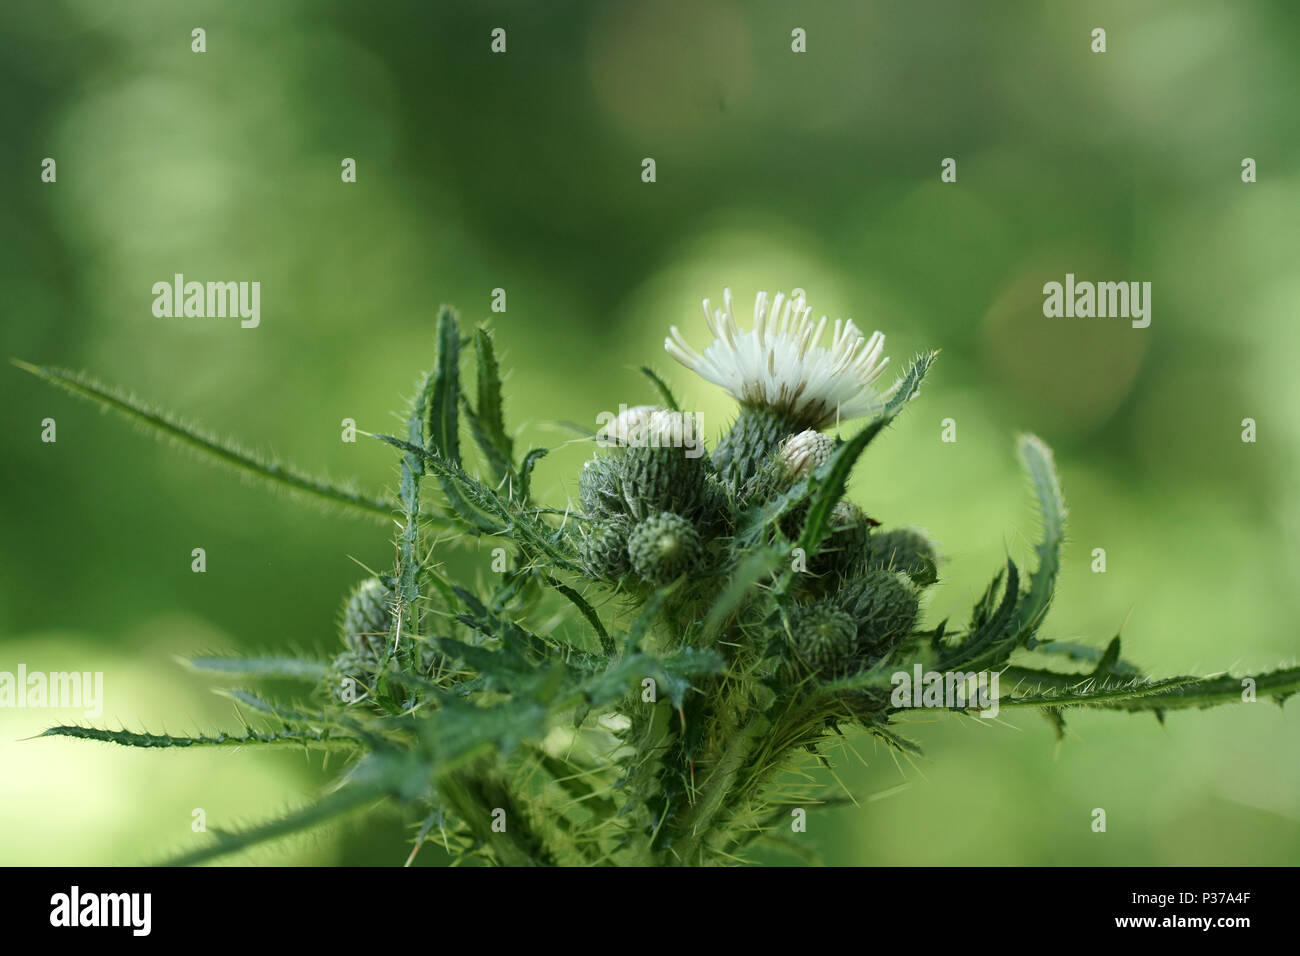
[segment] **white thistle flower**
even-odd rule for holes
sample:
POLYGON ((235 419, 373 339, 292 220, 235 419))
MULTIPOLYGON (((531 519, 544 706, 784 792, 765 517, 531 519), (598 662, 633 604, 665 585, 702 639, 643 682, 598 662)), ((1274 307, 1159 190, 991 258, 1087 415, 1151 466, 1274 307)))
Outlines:
POLYGON ((779 461, 788 478, 796 480, 805 476, 830 460, 834 447, 833 439, 817 431, 809 429, 788 438, 781 446, 778 453, 779 461))
POLYGON ((879 414, 889 393, 873 388, 889 360, 883 357, 884 335, 875 331, 868 340, 851 320, 836 319, 830 347, 819 344, 829 320, 824 316, 815 323, 803 298, 788 299, 779 291, 769 306, 767 292, 757 293, 752 330, 741 331, 734 317, 730 289, 724 289, 724 309, 712 310, 706 298, 703 303, 707 323, 715 338, 701 355, 693 349, 674 325, 664 347, 675 360, 727 391, 742 404, 770 408, 812 428, 823 428, 836 421, 879 414))

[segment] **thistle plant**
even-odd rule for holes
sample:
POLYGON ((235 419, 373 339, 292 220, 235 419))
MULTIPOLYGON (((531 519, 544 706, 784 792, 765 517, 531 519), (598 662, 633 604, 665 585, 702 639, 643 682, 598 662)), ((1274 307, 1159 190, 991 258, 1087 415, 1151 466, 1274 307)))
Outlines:
POLYGON ((904 732, 912 699, 899 692, 899 674, 939 673, 963 688, 979 674, 995 674, 1009 692, 929 701, 963 719, 1008 706, 1040 709, 1061 735, 1067 709, 1093 707, 1153 713, 1242 701, 1244 686, 1280 702, 1300 687, 1300 667, 1250 675, 1149 677, 1121 657, 1118 636, 1099 650, 1042 635, 1060 569, 1065 510, 1050 450, 1032 435, 1018 443, 1043 526, 1030 569, 1008 558, 963 623, 924 619, 922 595, 942 582, 941 556, 924 532, 884 525, 844 495, 853 467, 920 390, 936 353, 921 354, 885 389, 884 336, 865 337, 852 321, 815 321, 805 300, 758 295, 751 329, 738 326, 728 292, 720 310, 703 303, 712 341, 699 353, 675 327, 665 345, 672 358, 735 396, 739 412, 710 451, 685 440, 693 425, 662 377, 646 369, 658 405, 635 405, 593 435, 594 453, 572 482, 577 501, 538 502, 531 479, 547 449, 520 454, 504 420, 502 386, 491 334, 482 327, 465 334, 450 308, 439 314, 436 357, 409 409, 403 434, 371 436, 394 449, 399 470, 395 501, 342 488, 207 436, 78 373, 23 364, 23 368, 214 459, 304 495, 398 524, 391 569, 359 582, 344 602, 338 639, 321 641, 320 657, 191 658, 191 667, 229 680, 299 680, 304 693, 292 702, 271 700, 252 686, 228 693, 254 720, 240 733, 186 737, 77 726, 55 726, 45 733, 141 748, 287 746, 340 752, 344 763, 336 785, 314 805, 245 830, 225 831, 174 862, 198 863, 389 801, 399 806, 413 828, 411 858, 430 840, 459 860, 512 865, 693 865, 741 862, 787 827, 791 809, 849 802, 852 795, 821 791, 807 770, 828 764, 827 745, 853 727, 902 752, 920 751, 904 732), (504 570, 471 583, 450 578, 437 552, 461 539, 484 539, 507 554, 504 570), (461 376, 473 352, 473 390, 461 376))

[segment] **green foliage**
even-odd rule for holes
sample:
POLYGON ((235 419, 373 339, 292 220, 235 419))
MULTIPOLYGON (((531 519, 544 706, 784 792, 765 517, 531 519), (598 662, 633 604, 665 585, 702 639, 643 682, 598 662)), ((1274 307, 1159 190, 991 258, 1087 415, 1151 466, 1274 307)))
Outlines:
MULTIPOLYGON (((1027 580, 1010 557, 975 605, 966 628, 920 627, 918 591, 937 581, 939 559, 928 539, 912 530, 876 532, 862 509, 844 499, 849 477, 866 450, 917 393, 935 355, 926 353, 908 367, 878 416, 803 469, 786 470, 776 457, 782 444, 804 426, 748 404, 710 457, 690 458, 674 448, 620 447, 596 454, 579 479, 581 514, 534 505, 530 477, 546 450, 534 449, 518 460, 504 417, 500 374, 491 336, 481 328, 471 337, 477 387, 471 400, 461 384, 462 333, 453 311, 439 313, 436 359, 409 411, 405 436, 374 435, 399 453, 398 500, 375 500, 256 458, 74 373, 23 365, 46 380, 126 415, 165 438, 304 494, 398 521, 395 567, 360 584, 345 604, 339 641, 323 659, 193 657, 190 667, 221 677, 295 679, 315 687, 311 699, 281 704, 242 688, 227 692, 242 713, 266 726, 190 737, 60 726, 45 733, 140 748, 292 746, 345 752, 339 785, 317 803, 241 831, 217 832, 207 845, 174 861, 198 864, 382 802, 396 803, 416 827, 414 848, 434 839, 458 859, 513 865, 732 863, 779 824, 788 772, 822 764, 824 744, 852 724, 903 753, 917 751, 896 729, 908 712, 891 698, 891 675, 920 666, 945 672, 995 671, 1011 689, 999 706, 1042 708, 1060 732, 1068 707, 1097 707, 1154 713, 1240 701, 1244 680, 1228 676, 1151 678, 1120 658, 1118 637, 1103 651, 1039 637, 1058 579, 1066 512, 1049 449, 1029 435, 1018 446, 1044 526, 1027 580), (488 536, 510 551, 507 569, 479 574, 476 586, 446 580, 428 556, 430 527, 488 536), (1056 671, 1025 666, 1016 656, 1028 651, 1092 669, 1056 671), (431 488, 439 511, 421 510, 431 488), (462 420, 475 445, 461 447, 462 420)), ((1281 702, 1300 687, 1300 667, 1251 677, 1258 694, 1281 702)), ((662 378, 643 368, 671 410, 679 407, 662 378)))

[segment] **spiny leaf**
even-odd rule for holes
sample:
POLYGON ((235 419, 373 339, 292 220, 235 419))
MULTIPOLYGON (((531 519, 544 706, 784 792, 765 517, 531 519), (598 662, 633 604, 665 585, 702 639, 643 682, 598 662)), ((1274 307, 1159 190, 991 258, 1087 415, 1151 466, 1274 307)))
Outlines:
POLYGON ((531 556, 544 556, 552 565, 565 570, 577 570, 570 548, 563 543, 562 534, 541 519, 537 510, 524 507, 519 502, 509 500, 475 479, 458 466, 452 464, 429 450, 387 435, 373 435, 379 440, 422 456, 429 467, 444 480, 444 490, 450 489, 465 510, 462 518, 472 532, 507 535, 531 556))
MULTIPOLYGON (((485 688, 521 693, 534 683, 533 679, 539 674, 539 669, 508 647, 500 650, 495 650, 446 637, 434 637, 429 640, 433 646, 453 660, 459 660, 477 672, 485 688)), ((471 623, 471 619, 463 614, 460 619, 465 623, 471 623)))
POLYGON ((470 419, 475 438, 494 471, 498 480, 505 478, 513 468, 513 441, 505 430, 499 369, 491 336, 487 329, 480 327, 475 330, 474 340, 477 372, 477 408, 473 410, 470 419))
POLYGON ((700 649, 692 647, 683 647, 661 661, 658 669, 672 705, 679 710, 683 707, 685 695, 691 686, 691 678, 715 675, 725 672, 726 662, 718 652, 710 649, 700 649))
POLYGON ((597 815, 611 817, 617 809, 612 799, 601 794, 599 790, 588 781, 589 773, 566 758, 554 756, 539 747, 531 747, 530 754, 564 791, 577 803, 581 803, 597 815))
POLYGON ((171 441, 197 452, 201 457, 302 495, 348 508, 386 521, 391 520, 394 508, 391 503, 305 473, 275 460, 264 459, 226 439, 220 439, 199 431, 166 412, 154 408, 126 394, 103 385, 82 373, 60 368, 38 366, 14 359, 14 365, 72 394, 92 401, 133 421, 158 438, 171 441))
POLYGON ((613 657, 616 652, 616 647, 594 608, 574 589, 548 576, 543 579, 559 593, 572 603, 592 626, 596 632, 603 652, 607 657, 613 657))
POLYGON ((530 487, 532 473, 537 462, 548 454, 550 450, 543 448, 534 448, 525 455, 519 470, 519 491, 518 496, 521 501, 528 501, 531 491, 530 487))
POLYGON ((217 692, 259 714, 279 720, 297 729, 313 729, 325 726, 338 726, 348 722, 337 716, 318 711, 312 712, 276 703, 248 691, 239 689, 224 689, 217 692))
POLYGON ((472 435, 490 469, 496 480, 500 482, 508 478, 513 469, 511 461, 503 455, 499 446, 493 439, 466 396, 462 396, 462 407, 472 435))
POLYGON ((673 411, 680 411, 679 404, 663 379, 652 369, 648 366, 641 366, 640 371, 650 380, 657 390, 667 408, 673 411))
POLYGON ((903 408, 919 391, 922 382, 938 353, 932 352, 919 356, 898 380, 890 398, 881 413, 851 439, 839 445, 828 462, 814 472, 811 483, 816 489, 799 543, 811 557, 829 532, 831 513, 844 494, 850 473, 868 444, 896 418, 903 408))
POLYGON ((1036 436, 1025 434, 1019 440, 1020 457, 1035 494, 1043 526, 1041 541, 1034 547, 1039 559, 1039 565, 1031 575, 1027 593, 1017 612, 1018 642, 1026 644, 1041 624, 1051 602, 1060 568, 1060 554, 1064 536, 1066 510, 1050 449, 1036 436))
POLYGON ((1203 708, 1225 704, 1242 703, 1246 680, 1252 680, 1257 698, 1266 697, 1283 700, 1300 690, 1300 667, 1289 667, 1245 677, 1226 675, 1199 677, 1182 676, 1160 680, 1130 679, 1101 682, 1088 678, 1080 685, 1078 675, 1064 675, 1010 668, 1007 673, 1024 680, 1030 687, 1029 692, 1001 698, 998 706, 1095 706, 1132 711, 1145 710, 1160 712, 1176 709, 1203 708), (1075 684, 1062 686, 1065 680, 1072 680, 1075 684))
POLYGON ((37 736, 60 736, 111 743, 123 746, 141 748, 211 747, 235 747, 257 745, 330 746, 356 747, 357 741, 348 737, 336 735, 324 730, 287 730, 276 732, 266 732, 249 729, 243 734, 220 733, 212 735, 182 736, 128 732, 124 730, 115 731, 97 728, 64 725, 49 728, 37 736))
POLYGON ((1031 692, 999 698, 999 707, 1013 706, 1059 707, 1092 705, 1114 705, 1126 702, 1131 703, 1151 695, 1158 695, 1199 682, 1199 677, 1178 677, 1162 679, 1138 678, 1112 682, 1098 681, 1089 678, 1079 681, 1076 676, 1074 685, 1059 689, 1040 684, 1031 692))
MULTIPOLYGON (((1034 651, 1053 655, 1058 655, 1074 661, 1096 664, 1101 662, 1110 648, 1101 649, 1060 640, 1036 641, 1031 644, 1034 651)), ((1142 673, 1138 667, 1121 659, 1115 659, 1110 666, 1114 673, 1126 676, 1138 676, 1142 673)))
POLYGON ((424 723, 423 736, 438 775, 443 778, 478 756, 497 752, 507 756, 524 742, 541 740, 548 728, 549 707, 524 694, 489 706, 481 706, 468 702, 451 703, 434 712, 424 723))
POLYGON ((543 639, 511 620, 488 610, 475 594, 459 587, 454 587, 453 591, 465 607, 467 613, 458 615, 458 619, 487 637, 499 639, 502 652, 512 654, 521 662, 531 665, 531 660, 540 660, 548 656, 549 647, 543 639))
POLYGON ((667 588, 662 588, 653 593, 646 602, 641 612, 628 629, 623 641, 623 652, 626 657, 639 653, 641 642, 645 635, 649 632, 662 609, 667 597, 667 588))
MULTIPOLYGON (((435 377, 428 410, 428 445, 451 464, 460 465, 459 432, 459 398, 460 394, 459 371, 460 336, 456 312, 444 305, 440 310, 437 334, 438 352, 435 377)), ((419 444, 418 437, 412 436, 411 442, 419 444)))
POLYGON ((259 657, 204 657, 182 658, 182 663, 195 670, 237 677, 250 677, 270 679, 294 679, 312 681, 320 680, 328 674, 328 665, 320 661, 278 656, 259 657))
POLYGON ((711 606, 704 622, 701 639, 709 642, 736 608, 759 587, 789 556, 786 549, 777 545, 770 545, 748 553, 738 563, 734 571, 728 575, 728 582, 711 606))
MULTIPOLYGON (((1002 598, 996 611, 990 616, 985 609, 976 613, 981 622, 961 643, 940 653, 938 666, 940 670, 973 670, 993 668, 1001 665, 1015 648, 1018 633, 1016 626, 1018 620, 1017 611, 1021 603, 1019 571, 1013 560, 1008 559, 1005 569, 1005 585, 1002 598)), ((991 594, 1004 573, 999 572, 986 594, 991 594)))

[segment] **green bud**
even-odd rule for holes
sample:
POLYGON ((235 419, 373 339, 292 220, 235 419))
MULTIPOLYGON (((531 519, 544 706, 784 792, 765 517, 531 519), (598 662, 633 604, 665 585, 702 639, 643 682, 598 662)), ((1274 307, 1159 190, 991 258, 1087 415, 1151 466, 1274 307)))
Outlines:
POLYGON ((345 606, 341 628, 341 636, 349 649, 377 656, 390 630, 393 592, 375 576, 361 582, 350 595, 345 606))
POLYGON ((737 420, 715 448, 713 462, 722 479, 735 491, 745 487, 777 453, 783 442, 804 429, 796 421, 771 408, 742 405, 737 420))
POLYGON ((589 517, 624 515, 626 506, 623 501, 620 484, 620 461, 613 455, 599 455, 585 463, 579 478, 579 497, 584 513, 589 517))
POLYGON ((851 662, 856 647, 857 629, 853 620, 846 612, 825 601, 797 607, 790 615, 789 626, 790 639, 795 656, 811 671, 830 674, 842 669, 843 665, 851 662))
POLYGON ((666 511, 694 518, 705 508, 709 474, 707 460, 702 455, 692 458, 687 456, 685 448, 630 447, 622 453, 622 490, 629 517, 641 519, 666 511))
POLYGON ((914 584, 920 587, 926 587, 936 582, 938 558, 932 542, 917 529, 905 528, 876 534, 871 539, 869 545, 868 568, 903 572, 909 576, 914 584))
POLYGON ((699 566, 703 557, 703 548, 699 533, 686 519, 672 512, 662 512, 637 523, 628 538, 627 547, 633 569, 645 581, 656 586, 666 584, 699 566))
POLYGON ((629 570, 627 543, 628 529, 625 523, 614 520, 600 520, 584 529, 579 546, 579 558, 585 573, 592 578, 610 581, 616 580, 629 570))
POLYGON ((830 521, 830 531, 816 556, 810 561, 809 570, 816 577, 834 577, 828 584, 832 586, 842 580, 849 580, 860 577, 865 569, 869 546, 871 521, 861 508, 849 501, 840 501, 834 506, 830 521))
POLYGON ((711 533, 720 532, 728 519, 729 510, 725 491, 711 475, 711 464, 702 453, 693 455, 694 449, 679 447, 630 446, 587 461, 579 480, 579 499, 587 517, 641 520, 668 510, 686 517, 711 533))
POLYGON ((888 571, 877 570, 849 585, 835 596, 835 601, 856 623, 858 636, 857 649, 860 654, 879 653, 886 651, 907 635, 915 623, 919 609, 918 599, 909 579, 904 575, 888 571))

